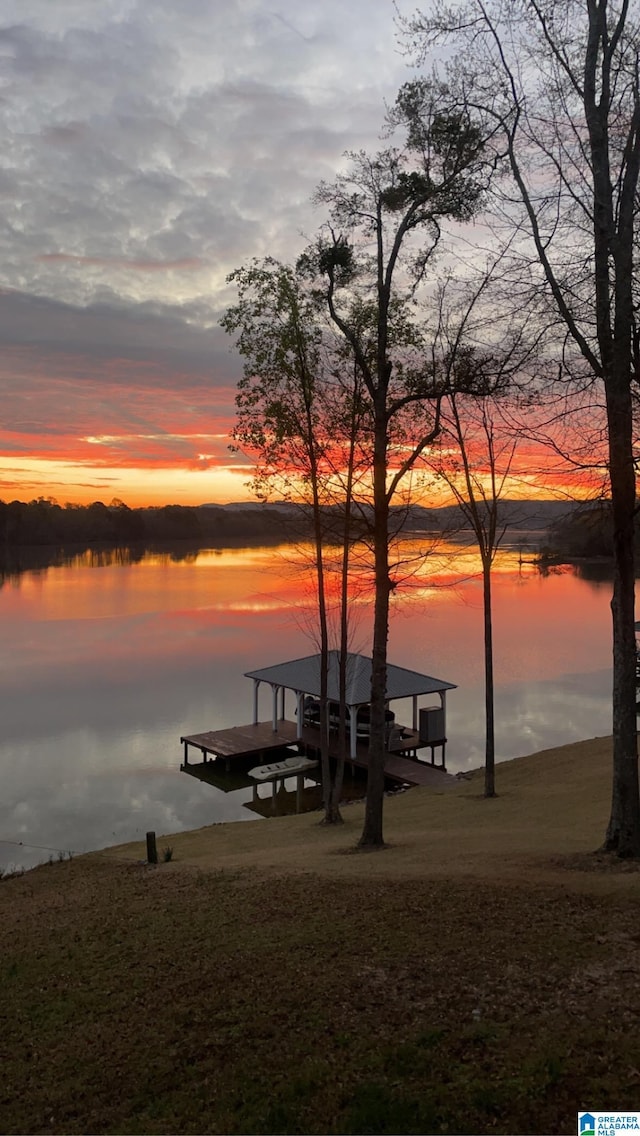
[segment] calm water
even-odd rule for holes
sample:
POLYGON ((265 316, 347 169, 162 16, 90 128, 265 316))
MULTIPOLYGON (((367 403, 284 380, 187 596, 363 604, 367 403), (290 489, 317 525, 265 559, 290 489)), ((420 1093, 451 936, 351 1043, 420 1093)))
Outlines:
MULTIPOLYGON (((49 857, 49 849, 79 852, 141 837, 149 828, 164 833, 224 820, 256 819, 245 807, 251 790, 225 794, 180 772, 180 735, 251 721, 252 685, 242 672, 314 652, 312 602, 303 552, 271 548, 200 552, 184 562, 150 553, 137 564, 93 563, 89 557, 41 572, 25 572, 0 588, 1 647, 0 866, 34 864, 49 857)), ((569 568, 544 578, 508 551, 496 562, 494 592, 497 752, 500 760, 577 739, 610 733, 610 584, 583 581, 569 568)), ((394 602, 389 661, 459 684, 448 700, 448 769, 458 771, 482 762, 483 712, 481 587, 472 574, 479 568, 469 548, 450 546, 419 568, 408 567, 409 584, 394 602)), ((364 584, 352 607, 356 618, 350 649, 369 653, 370 594, 364 584)), ((261 718, 270 718, 267 690, 262 689, 261 718)))

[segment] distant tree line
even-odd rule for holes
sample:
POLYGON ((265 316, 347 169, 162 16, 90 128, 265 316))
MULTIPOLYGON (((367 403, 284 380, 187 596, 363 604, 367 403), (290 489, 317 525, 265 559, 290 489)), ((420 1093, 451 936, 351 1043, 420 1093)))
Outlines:
MULTIPOLYGON (((62 506, 53 498, 40 497, 29 502, 0 500, 0 548, 104 544, 112 547, 147 546, 184 540, 201 547, 209 543, 293 541, 310 538, 312 523, 311 510, 303 506, 261 503, 232 506, 193 506, 167 505, 159 507, 131 508, 117 498, 106 505, 99 500, 88 505, 66 504, 62 506)), ((457 532, 463 523, 457 506, 429 510, 418 505, 391 509, 390 527, 393 532, 437 530, 457 532)), ((343 505, 323 505, 322 512, 325 535, 328 542, 341 543, 343 532, 343 505)), ((354 535, 361 535, 368 530, 368 512, 365 506, 353 523, 354 535)))
MULTIPOLYGON (((584 559, 613 559, 613 521, 610 502, 603 501, 583 505, 551 526, 539 559, 541 566, 564 563, 584 559)), ((634 532, 636 553, 640 554, 640 519, 637 515, 635 519, 634 532)))
POLYGON ((0 547, 80 545, 99 543, 114 546, 127 546, 133 544, 152 545, 165 542, 188 541, 197 544, 230 540, 285 540, 291 537, 291 519, 284 513, 259 506, 231 509, 220 506, 194 506, 168 505, 160 507, 131 508, 116 498, 108 505, 98 500, 88 505, 60 504, 52 498, 39 498, 29 502, 15 501, 0 501, 0 547))

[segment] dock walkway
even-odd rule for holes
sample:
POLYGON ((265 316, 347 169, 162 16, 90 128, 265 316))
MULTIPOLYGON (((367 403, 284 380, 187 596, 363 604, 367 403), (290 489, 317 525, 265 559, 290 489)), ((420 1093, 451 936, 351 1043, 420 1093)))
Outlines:
MULTIPOLYGON (((226 770, 230 769, 232 761, 255 756, 262 758, 269 752, 298 744, 306 751, 317 753, 319 746, 319 730, 315 727, 305 725, 300 733, 296 722, 280 718, 275 733, 271 721, 180 737, 184 747, 183 769, 189 769, 189 749, 193 748, 200 751, 205 764, 211 759, 224 759, 226 770)), ((400 783, 442 789, 456 784, 456 779, 442 768, 419 760, 415 755, 420 745, 419 735, 405 728, 403 738, 388 751, 385 760, 385 776, 400 783)), ((355 756, 347 758, 353 765, 366 769, 368 765, 368 746, 364 743, 358 743, 355 756)), ((330 735, 330 758, 338 758, 337 737, 333 731, 330 735)))

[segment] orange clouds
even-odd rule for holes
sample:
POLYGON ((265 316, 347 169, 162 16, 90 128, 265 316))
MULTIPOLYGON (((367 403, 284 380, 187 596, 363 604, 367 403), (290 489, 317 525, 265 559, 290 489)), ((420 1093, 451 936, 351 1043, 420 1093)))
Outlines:
POLYGON ((6 353, 3 362, 4 411, 0 428, 0 495, 5 499, 50 496, 79 503, 118 496, 131 505, 174 502, 187 504, 248 497, 244 484, 249 475, 245 461, 229 452, 230 432, 233 425, 235 386, 218 383, 200 367, 189 370, 155 360, 43 351, 21 346, 6 353))
MULTIPOLYGON (((3 413, 0 428, 0 495, 5 499, 49 496, 80 503, 117 496, 132 505, 242 500, 250 496, 247 484, 253 469, 242 455, 229 452, 230 438, 235 418, 235 379, 223 377, 219 360, 208 369, 199 355, 185 351, 173 358, 164 348, 153 357, 145 347, 109 354, 106 333, 94 351, 50 349, 22 344, 5 350, 2 363, 3 413)), ((505 489, 507 497, 588 496, 602 479, 602 471, 574 467, 551 449, 526 441, 520 447, 505 489)), ((444 482, 427 473, 412 479, 413 499, 429 507, 451 503, 451 494, 444 482)), ((67 313, 69 335, 75 331, 75 315, 67 313)))

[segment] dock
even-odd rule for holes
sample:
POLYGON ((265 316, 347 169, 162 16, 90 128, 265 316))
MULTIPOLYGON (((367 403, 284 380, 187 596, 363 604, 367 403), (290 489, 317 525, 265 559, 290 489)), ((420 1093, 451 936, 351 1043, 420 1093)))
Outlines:
MULTIPOLYGON (((268 754, 295 747, 297 751, 317 757, 319 752, 319 728, 305 725, 300 730, 296 722, 281 718, 274 729, 272 720, 180 737, 184 750, 183 770, 190 771, 190 749, 199 751, 204 765, 213 762, 223 762, 228 773, 234 765, 256 757, 261 765, 268 754)), ((417 752, 421 745, 419 733, 407 728, 402 728, 402 734, 386 752, 384 776, 397 783, 422 786, 441 790, 456 785, 456 779, 443 768, 417 758, 417 752)), ((366 770, 368 766, 368 744, 358 742, 354 752, 345 759, 349 764, 366 770)), ((333 730, 329 736, 329 757, 336 761, 339 755, 337 734, 333 730)))
POLYGON ((278 723, 278 728, 275 732, 271 721, 232 727, 225 729, 181 737, 180 740, 184 747, 184 767, 189 766, 189 748, 200 750, 204 764, 211 758, 224 759, 226 771, 230 770, 232 760, 256 756, 263 757, 268 753, 296 743, 298 736, 297 724, 283 720, 278 723))
MULTIPOLYGON (((185 752, 181 769, 228 792, 242 780, 254 784, 254 805, 259 803, 253 766, 290 767, 291 758, 307 757, 319 765, 321 703, 323 698, 329 733, 329 759, 334 762, 340 758, 339 740, 340 704, 344 705, 346 733, 346 770, 368 769, 371 720, 372 658, 350 652, 342 660, 339 652, 331 649, 324 661, 319 654, 283 662, 244 673, 253 683, 253 723, 180 737, 185 752), (266 687, 270 690, 271 719, 261 720, 259 709, 260 689, 266 687), (287 698, 295 700, 295 721, 287 716, 287 698), (195 749, 202 760, 189 761, 195 749)), ((456 689, 455 683, 387 663, 384 719, 386 747, 384 763, 384 777, 397 785, 420 786, 441 790, 454 786, 457 780, 446 771, 446 694, 456 689), (389 704, 398 700, 412 702, 412 727, 400 725, 389 704), (423 760, 418 755, 420 750, 430 750, 430 759, 423 760), (422 697, 431 699, 428 706, 418 706, 422 697)), ((322 780, 318 769, 298 776, 297 808, 306 790, 302 782, 322 780)), ((277 775, 273 781, 274 799, 283 778, 277 775)))

